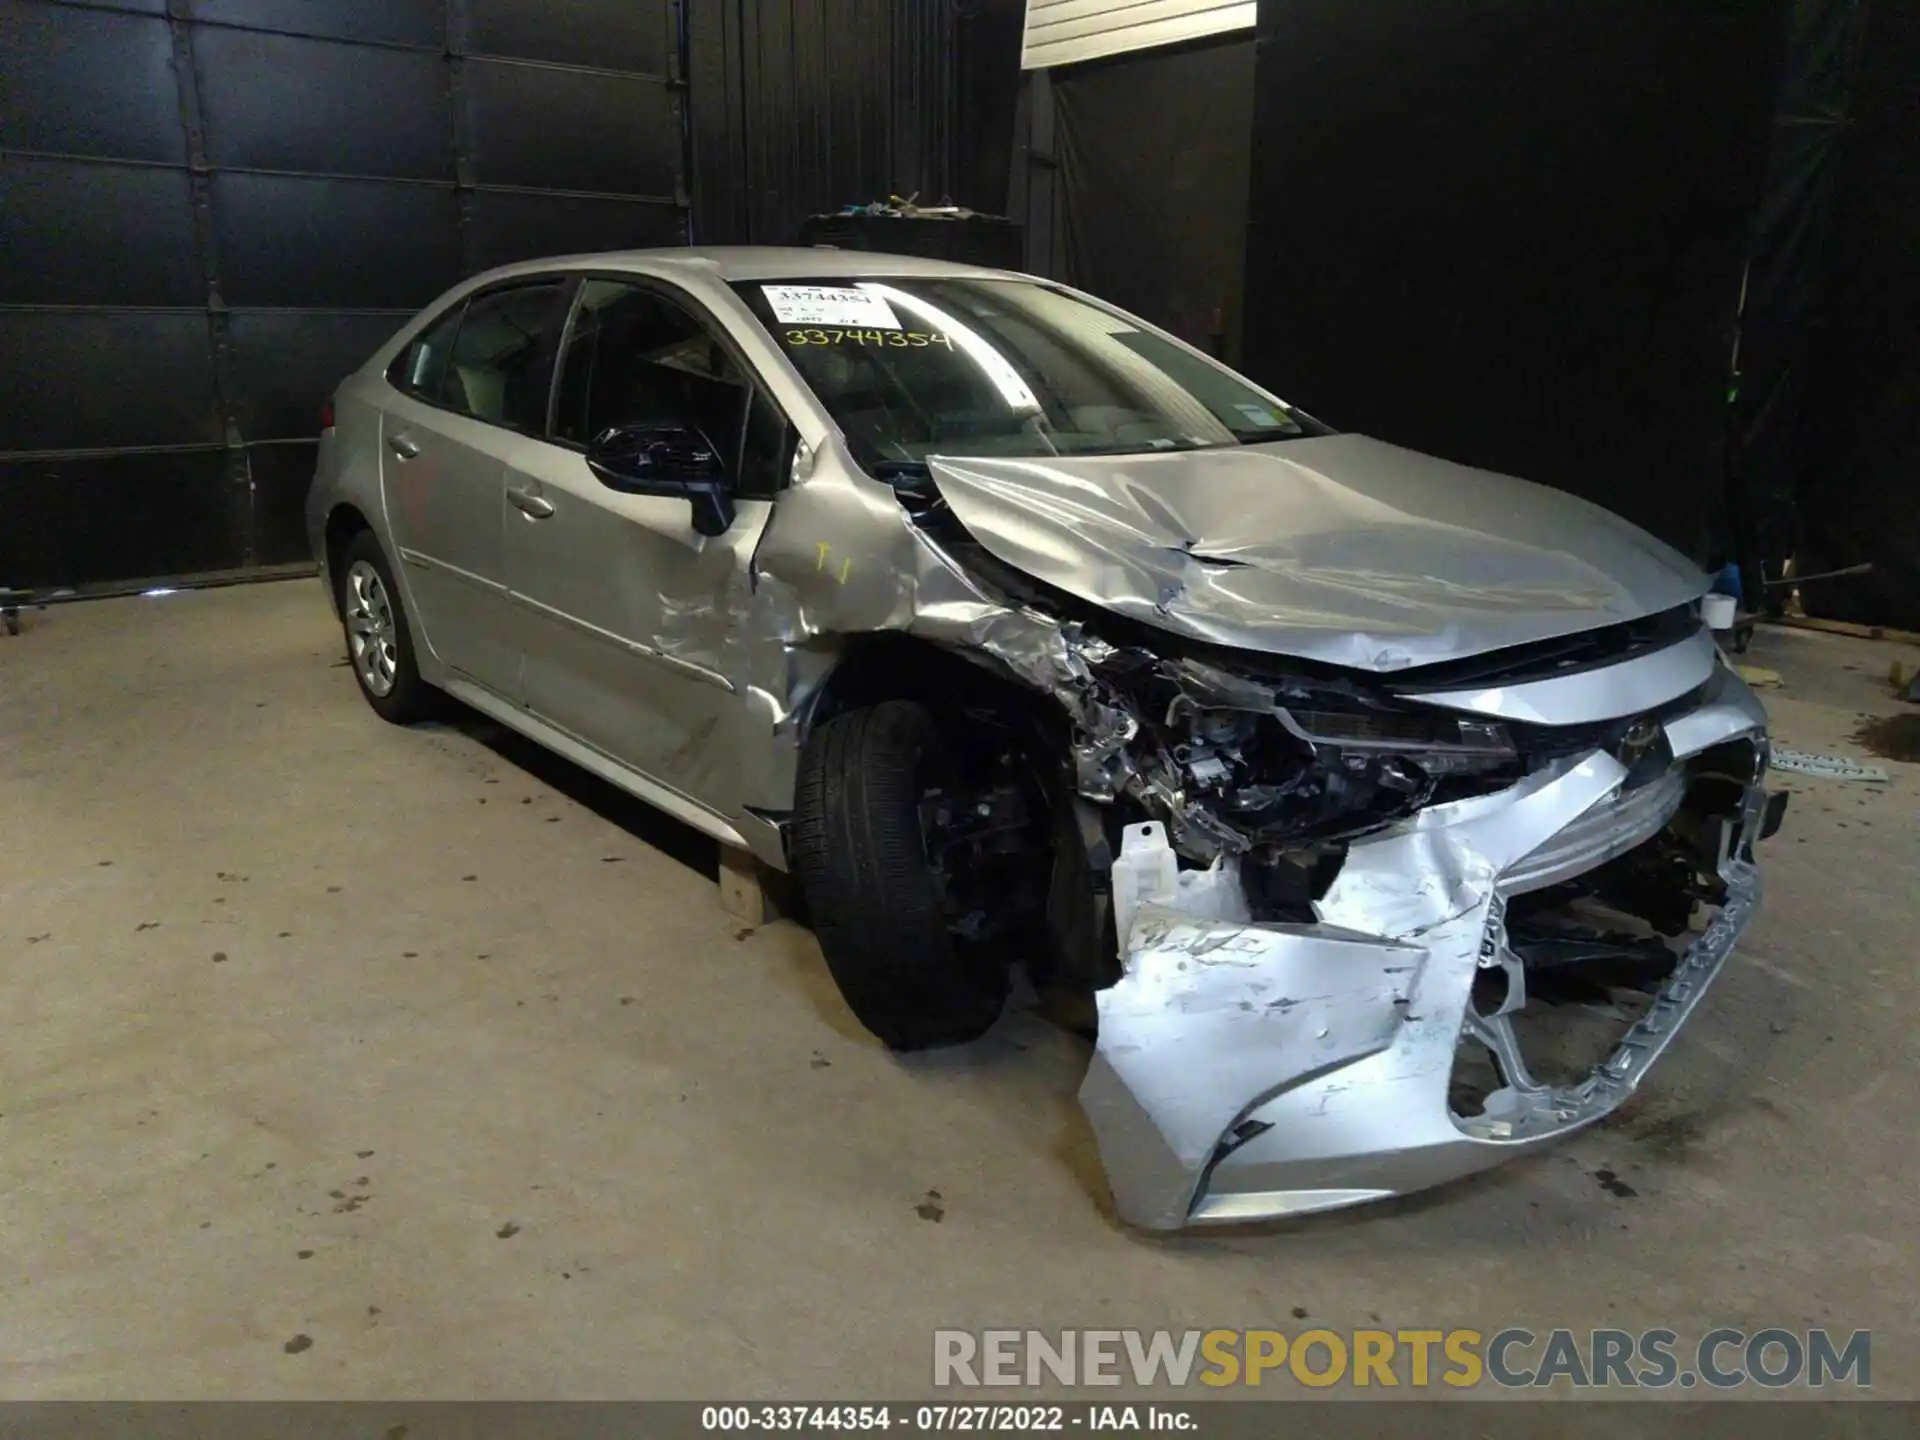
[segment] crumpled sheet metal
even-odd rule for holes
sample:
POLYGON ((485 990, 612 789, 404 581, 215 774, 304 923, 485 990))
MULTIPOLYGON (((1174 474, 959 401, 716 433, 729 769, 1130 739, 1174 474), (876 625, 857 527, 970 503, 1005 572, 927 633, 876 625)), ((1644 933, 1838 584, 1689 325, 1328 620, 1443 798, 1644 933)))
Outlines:
POLYGON ((831 671, 846 637, 890 631, 913 634, 992 667, 1061 703, 1089 739, 1090 753, 1110 758, 1134 735, 1132 717, 1099 704, 1090 667, 1111 650, 1096 638, 990 594, 910 520, 888 487, 844 473, 833 456, 823 454, 817 467, 786 491, 754 553, 751 594, 730 600, 729 628, 746 643, 734 646, 736 673, 729 677, 770 729, 757 743, 772 757, 749 788, 748 807, 781 812, 791 807, 798 749, 810 706, 831 671))
POLYGON ((1519 683, 1446 691, 1408 689, 1400 692, 1405 700, 1534 724, 1559 725, 1622 718, 1658 708, 1708 681, 1721 661, 1711 632, 1704 625, 1690 638, 1613 665, 1519 683))
MULTIPOLYGON (((1625 770, 1598 754, 1536 774, 1504 793, 1434 808, 1354 846, 1311 927, 1223 924, 1143 910, 1130 933, 1123 979, 1100 994, 1101 1039, 1082 1092, 1123 1217, 1156 1229, 1326 1208, 1419 1188, 1487 1165, 1602 1115, 1628 1093, 1722 962, 1758 895, 1752 865, 1729 861, 1730 905, 1682 966, 1679 993, 1655 1006, 1669 1028, 1634 1039, 1628 1060, 1582 1097, 1535 1096, 1502 1135, 1470 1134, 1450 1117, 1446 1092, 1474 973, 1498 926, 1500 875, 1614 794, 1625 770)), ((727 629, 746 638, 729 679, 773 741, 748 785, 750 806, 786 810, 804 722, 848 635, 904 630, 991 665, 1055 698, 1078 725, 1081 789, 1098 798, 1129 785, 1179 825, 1176 795, 1158 795, 1122 754, 1138 722, 1104 693, 1091 668, 1111 652, 1097 639, 990 595, 906 517, 892 493, 827 466, 789 490, 755 552, 751 594, 726 597, 727 629)), ((1722 674, 1695 711, 1667 726, 1676 757, 1764 728, 1764 712, 1737 678, 1722 674)), ((1251 643, 1380 670, 1407 663, 1420 647, 1404 635, 1382 649, 1343 612, 1347 638, 1314 651, 1312 631, 1261 631, 1251 643)), ((1688 567, 1648 551, 1632 595, 1613 597, 1634 615, 1691 597, 1688 567)), ((1502 595, 1451 595, 1478 615, 1475 640, 1539 638, 1502 626, 1524 611, 1520 588, 1502 595)), ((1190 678, 1218 703, 1263 704, 1228 675, 1196 671, 1190 678)), ((1241 620, 1215 633, 1156 608, 1161 624, 1249 644, 1241 620)), ((990 549, 995 522, 960 501, 954 508, 990 549)), ((1432 606, 1434 598, 1375 591, 1389 622, 1394 605, 1432 606)), ((1241 569, 1258 569, 1250 548, 1222 543, 1241 569)), ((1462 654, 1455 625, 1434 640, 1445 654, 1462 654)), ((1593 625, 1592 608, 1563 617, 1562 631, 1593 625)), ((1030 555, 1001 556, 1057 583, 1030 555)), ((1088 583, 1095 598, 1131 561, 1088 583)))
MULTIPOLYGON (((1647 1017, 1584 1086, 1519 1093, 1499 1120, 1455 1121, 1447 1094, 1474 978, 1486 946, 1503 944, 1501 877, 1584 816, 1604 852, 1607 836, 1593 813, 1612 802, 1627 771, 1612 757, 1597 752, 1497 794, 1432 808, 1400 826, 1354 845, 1313 926, 1215 925, 1172 914, 1130 934, 1121 981, 1098 995, 1100 1038, 1081 1094, 1122 1218, 1156 1230, 1305 1213, 1414 1191, 1481 1169, 1590 1123, 1623 1102, 1700 998, 1758 904, 1759 876, 1737 846, 1724 869, 1730 902, 1692 948, 1647 1017), (1264 1032, 1251 1021, 1275 995, 1289 998, 1284 1025, 1264 1032), (1196 965, 1195 953, 1236 955, 1241 963, 1196 965)), ((1761 739, 1753 713, 1733 695, 1720 706, 1718 727, 1693 726, 1688 753, 1743 735, 1761 739)), ((1757 774, 1745 808, 1746 840, 1757 837, 1763 790, 1757 774)))
POLYGON ((1432 807, 1378 836, 1352 845, 1341 871, 1315 909, 1323 921, 1396 938, 1416 937, 1485 904, 1499 875, 1615 793, 1628 772, 1616 759, 1597 751, 1579 762, 1542 769, 1506 791, 1432 807))
MULTIPOLYGON (((1253 1110, 1251 1118, 1270 1127, 1214 1167, 1187 1223, 1210 1224, 1313 1211, 1420 1190, 1496 1165, 1525 1150, 1549 1144, 1604 1117, 1625 1102, 1701 1000, 1759 906, 1760 876, 1754 865, 1735 861, 1723 867, 1729 903, 1693 944, 1643 1020, 1622 1036, 1611 1056, 1582 1083, 1515 1097, 1502 1112, 1456 1123, 1446 1106, 1450 1067, 1430 1064, 1443 1043, 1450 1059, 1458 1032, 1409 1026, 1391 1047, 1338 1072, 1312 1078, 1253 1110)), ((1470 977, 1484 916, 1476 911, 1427 936, 1428 970, 1443 968, 1470 977)))
MULTIPOLYGON (((1329 437, 1211 457, 1228 468, 1203 487, 1180 483, 1177 472, 1142 479, 1108 461, 1051 462, 1062 474, 1030 461, 933 461, 943 495, 982 543, 1025 571, 1128 613, 1127 586, 1114 578, 1173 531, 1209 528, 1280 592, 1243 596, 1225 629, 1188 626, 1177 613, 1154 611, 1155 622, 1176 630, 1380 670, 1560 631, 1588 628, 1612 609, 1637 614, 1691 597, 1695 577, 1686 561, 1605 512, 1523 482, 1461 470, 1480 510, 1519 502, 1519 514, 1483 515, 1479 530, 1436 519, 1423 486, 1441 483, 1422 466, 1456 467, 1356 437, 1329 437), (1619 593, 1562 588, 1560 601, 1586 610, 1514 608, 1510 601, 1539 599, 1523 584, 1475 602, 1460 584, 1421 579, 1413 591, 1304 620, 1281 601, 1304 572, 1284 546, 1318 544, 1315 525, 1344 533, 1365 518, 1386 526, 1363 546, 1439 544, 1410 574, 1421 575, 1448 559, 1449 534, 1490 565, 1516 545, 1561 579, 1606 560, 1630 578, 1619 593), (1545 549, 1541 527, 1566 518, 1563 502, 1578 509, 1590 558, 1545 549), (1289 492, 1274 455, 1315 478, 1307 486, 1323 506, 1287 509, 1293 531, 1271 512, 1289 492), (1117 527, 1116 569, 1067 575, 1071 554, 1100 554, 1105 527, 1117 527), (1408 632, 1410 606, 1427 626, 1436 612, 1480 617, 1470 634, 1453 623, 1422 640, 1408 632), (1275 526, 1293 537, 1255 566, 1245 535, 1275 526), (1036 524, 1046 531, 1046 557, 1004 548, 1008 536, 1036 524), (1391 637, 1390 654, 1352 628, 1370 614, 1391 637), (983 478, 1019 494, 1004 504, 983 504, 983 478), (1234 518, 1233 495, 1256 507, 1257 516, 1234 518), (1339 470, 1341 482, 1328 481, 1312 464, 1339 470)), ((736 753, 754 757, 741 797, 749 810, 778 814, 791 808, 798 748, 810 708, 848 636, 886 631, 910 632, 988 665, 1056 699, 1081 730, 1077 766, 1081 791, 1102 800, 1129 786, 1162 810, 1178 811, 1176 789, 1130 770, 1120 754, 1136 734, 1136 720, 1094 681, 1090 669, 1113 652, 1103 641, 989 593, 909 519, 891 488, 851 471, 835 449, 804 453, 752 556, 750 587, 731 588, 716 604, 667 607, 684 621, 656 640, 661 654, 700 663, 720 655, 728 683, 745 698, 736 753)), ((1212 703, 1260 709, 1271 703, 1264 690, 1201 662, 1188 661, 1192 686, 1212 703)), ((1126 457, 1144 464, 1181 457, 1126 457)))
POLYGON ((1218 644, 1263 650, 1375 672, 1388 672, 1559 636, 1672 608, 1704 594, 1708 579, 1691 561, 1622 519, 1563 492, 1411 452, 1363 436, 1337 435, 1220 450, 1111 456, 935 459, 930 463, 942 494, 970 533, 1000 560, 1117 614, 1218 644))
MULTIPOLYGON (((1341 1066, 1385 1048, 1398 1027, 1423 950, 1317 927, 1197 922, 1161 905, 1142 906, 1130 933, 1126 980, 1099 994, 1100 1042, 1079 1096, 1100 1143, 1115 1189, 1124 1219, 1154 1229, 1184 1225, 1196 1182, 1222 1138, 1262 1095, 1245 1093, 1247 1076, 1273 1070, 1273 1056, 1284 1053, 1286 1070, 1313 1071, 1341 1066), (1142 1131, 1151 1131, 1154 1143, 1134 1143, 1142 1131)), ((1289 1078, 1282 1072, 1272 1083, 1276 1090, 1289 1078)))

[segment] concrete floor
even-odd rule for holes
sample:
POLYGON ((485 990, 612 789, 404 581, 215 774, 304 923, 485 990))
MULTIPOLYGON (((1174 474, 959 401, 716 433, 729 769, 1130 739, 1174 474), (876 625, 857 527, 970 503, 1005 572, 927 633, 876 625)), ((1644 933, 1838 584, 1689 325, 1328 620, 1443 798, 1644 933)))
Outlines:
MULTIPOLYGON (((926 1390, 935 1327, 1240 1326, 1471 1326, 1872 1327, 1876 1393, 1917 1397, 1914 1113, 1916 768, 1894 763, 1887 788, 1798 778, 1786 832, 1770 845, 1767 909, 1706 1007, 1630 1108, 1554 1152, 1407 1202, 1269 1229, 1153 1240, 1114 1225, 1075 1098, 1085 1045, 1025 1014, 966 1051, 901 1062, 864 1037, 835 996, 809 933, 788 922, 744 932, 717 907, 708 844, 485 725, 405 731, 379 723, 358 698, 317 586, 308 581, 54 608, 0 644, 0 936, 8 1019, 0 1052, 0 1394, 7 1398, 905 1396, 926 1390)), ((1859 712, 1897 712, 1882 677, 1896 647, 1774 631, 1748 657, 1786 675, 1767 697, 1782 744, 1850 751, 1859 712)))

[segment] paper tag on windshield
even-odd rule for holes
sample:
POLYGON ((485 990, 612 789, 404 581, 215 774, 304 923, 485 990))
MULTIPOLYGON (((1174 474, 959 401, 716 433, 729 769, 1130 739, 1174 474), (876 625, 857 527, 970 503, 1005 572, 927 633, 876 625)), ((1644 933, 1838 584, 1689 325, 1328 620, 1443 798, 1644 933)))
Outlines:
POLYGON ((763 290, 777 322, 794 325, 901 330, 901 326, 887 301, 882 297, 862 289, 795 285, 763 285, 763 290))

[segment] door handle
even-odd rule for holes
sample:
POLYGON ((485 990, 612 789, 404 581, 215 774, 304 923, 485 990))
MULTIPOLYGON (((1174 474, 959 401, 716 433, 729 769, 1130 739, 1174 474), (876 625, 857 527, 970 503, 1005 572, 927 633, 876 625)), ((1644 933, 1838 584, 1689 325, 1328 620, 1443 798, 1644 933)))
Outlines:
POLYGON ((388 445, 398 458, 404 461, 414 458, 420 453, 420 445, 410 437, 404 434, 395 434, 388 437, 388 445))
POLYGON ((525 489, 509 488, 506 493, 510 502, 530 518, 535 519, 543 519, 552 516, 555 512, 553 504, 544 498, 525 489))

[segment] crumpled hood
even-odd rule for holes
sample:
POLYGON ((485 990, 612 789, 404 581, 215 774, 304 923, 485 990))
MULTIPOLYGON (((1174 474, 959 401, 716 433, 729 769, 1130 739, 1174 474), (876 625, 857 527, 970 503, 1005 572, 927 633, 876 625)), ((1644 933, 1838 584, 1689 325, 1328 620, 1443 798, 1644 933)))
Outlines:
POLYGON ((1216 450, 1085 457, 931 459, 933 479, 960 522, 994 557, 1072 595, 1141 622, 1204 641, 1378 672, 1399 670, 1584 631, 1673 608, 1706 592, 1705 574, 1681 553, 1596 505, 1547 487, 1447 462, 1362 436, 1338 435, 1216 450))

